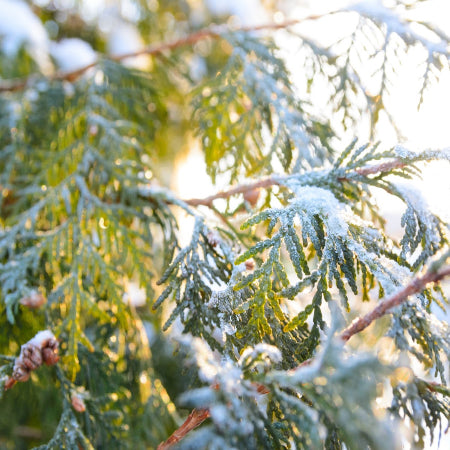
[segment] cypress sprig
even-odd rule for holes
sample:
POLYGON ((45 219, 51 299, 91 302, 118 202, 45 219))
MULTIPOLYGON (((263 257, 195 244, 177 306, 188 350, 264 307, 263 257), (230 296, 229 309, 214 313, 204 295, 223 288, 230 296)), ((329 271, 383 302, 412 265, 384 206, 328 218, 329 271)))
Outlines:
MULTIPOLYGON (((87 21, 85 2, 76 2, 61 14, 60 7, 42 2, 0 2, 2 19, 15 10, 14 21, 0 20, 0 374, 1 434, 3 445, 13 448, 179 448, 399 448, 398 421, 410 424, 412 446, 424 447, 449 420, 448 390, 449 330, 436 308, 446 311, 449 268, 449 226, 411 186, 427 161, 450 162, 449 149, 416 151, 375 141, 383 136, 381 125, 389 121, 402 141, 392 105, 403 62, 422 48, 423 66, 417 70, 417 106, 426 100, 428 85, 448 67, 449 36, 411 13, 411 3, 360 2, 337 11, 296 19, 258 25, 242 26, 217 16, 207 2, 164 2, 133 0, 120 3, 111 36, 127 27, 142 41, 142 47, 127 54, 104 54, 111 43, 103 25, 113 20, 87 21), (188 198, 186 185, 174 188, 178 166, 192 147, 203 151, 206 173, 215 185, 195 198, 188 198), (375 196, 378 189, 404 204, 398 235, 391 235, 375 196), (346 19, 340 39, 326 44, 306 26, 321 20, 325 27, 346 19), (66 61, 56 51, 66 45, 83 46, 66 61), (87 56, 84 64, 66 71, 61 68, 81 56, 87 56), (299 51, 288 61, 283 52, 286 41, 299 51), (58 40, 77 35, 84 40, 58 40), (391 399, 390 409, 379 401, 391 399)), ((198 184, 197 173, 192 170, 185 184, 198 184)))

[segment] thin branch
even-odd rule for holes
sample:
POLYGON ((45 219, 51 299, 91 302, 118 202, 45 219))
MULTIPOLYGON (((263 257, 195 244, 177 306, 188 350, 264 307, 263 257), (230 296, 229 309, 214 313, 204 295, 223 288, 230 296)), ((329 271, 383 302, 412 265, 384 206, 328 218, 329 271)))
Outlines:
POLYGON ((212 207, 213 201, 217 199, 226 199, 232 196, 238 194, 242 194, 256 189, 263 188, 267 188, 276 185, 280 185, 279 179, 272 177, 268 178, 244 185, 239 185, 231 189, 226 191, 222 191, 210 196, 203 198, 195 198, 184 200, 183 201, 188 204, 192 206, 198 206, 202 205, 205 206, 212 207))
MULTIPOLYGON (((229 190, 219 192, 213 195, 203 198, 194 198, 182 200, 190 206, 205 206, 212 207, 213 203, 216 199, 226 199, 234 195, 241 194, 261 188, 266 188, 277 185, 281 185, 282 177, 270 177, 255 182, 237 186, 229 190)), ((350 172, 345 176, 338 177, 338 181, 346 181, 351 180, 352 175, 368 176, 374 174, 380 174, 392 171, 391 170, 405 167, 406 163, 400 159, 395 159, 390 161, 381 163, 376 165, 370 165, 354 169, 354 172, 350 172)))
POLYGON ((380 173, 390 172, 391 170, 405 167, 406 163, 402 160, 398 159, 394 159, 393 161, 386 162, 376 165, 367 166, 355 169, 355 172, 363 176, 380 173))
POLYGON ((157 450, 165 450, 170 448, 182 439, 188 433, 197 427, 207 419, 210 415, 209 409, 194 409, 189 415, 185 422, 171 435, 167 441, 163 442, 158 445, 157 450))
MULTIPOLYGON (((320 14, 310 15, 300 19, 295 19, 277 23, 270 23, 253 26, 248 26, 237 28, 233 28, 225 26, 215 26, 203 29, 176 40, 154 44, 134 52, 118 55, 103 56, 104 58, 119 62, 129 58, 132 58, 144 55, 157 56, 167 51, 186 46, 192 45, 207 38, 218 39, 226 32, 247 32, 284 29, 302 22, 318 19, 334 12, 320 14)), ((72 82, 78 78, 87 71, 100 63, 101 59, 97 60, 78 69, 71 71, 65 71, 57 72, 53 75, 46 77, 50 81, 59 81, 66 80, 72 82)), ((38 79, 39 74, 34 74, 27 77, 8 80, 2 80, 0 83, 0 92, 11 92, 23 90, 29 85, 32 80, 38 79)))
POLYGON ((437 271, 431 270, 427 271, 423 276, 412 279, 408 285, 407 285, 395 294, 379 303, 373 310, 364 316, 357 319, 345 330, 341 333, 340 337, 345 343, 354 335, 360 332, 369 326, 374 321, 385 315, 393 308, 405 302, 409 296, 423 291, 428 283, 435 283, 450 275, 450 265, 437 271))
MULTIPOLYGON (((362 317, 357 319, 346 329, 339 335, 340 339, 346 342, 353 336, 366 328, 374 321, 384 316, 393 308, 405 302, 411 295, 416 294, 424 290, 429 283, 436 283, 450 275, 450 265, 438 270, 432 265, 428 271, 423 275, 412 279, 409 284, 393 295, 382 301, 369 313, 362 317)), ((179 428, 170 436, 168 440, 162 443, 158 446, 158 450, 166 450, 170 448, 192 430, 197 427, 210 416, 208 409, 202 409, 198 410, 194 409, 180 428, 179 428)), ((268 388, 258 382, 257 387, 258 394, 266 394, 270 392, 268 388)), ((312 363, 312 358, 300 364, 295 370, 312 363)), ((439 390, 432 384, 429 385, 430 390, 439 390)), ((212 388, 218 389, 217 385, 212 388)), ((375 172, 366 172, 369 173, 377 173, 375 172)))

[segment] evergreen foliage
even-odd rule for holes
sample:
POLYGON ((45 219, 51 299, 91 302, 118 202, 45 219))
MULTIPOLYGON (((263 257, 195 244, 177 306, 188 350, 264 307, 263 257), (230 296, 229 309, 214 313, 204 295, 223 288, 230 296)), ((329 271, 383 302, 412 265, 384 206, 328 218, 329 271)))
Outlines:
MULTIPOLYGON (((416 100, 420 108, 428 87, 449 64, 450 38, 432 24, 410 18, 411 2, 396 1, 388 8, 377 2, 362 2, 322 18, 356 21, 345 37, 328 47, 299 32, 292 22, 251 27, 209 26, 221 20, 200 1, 135 1, 118 3, 133 9, 127 20, 148 46, 138 56, 148 58, 139 67, 129 58, 108 55, 105 33, 83 16, 83 1, 62 12, 51 2, 30 2, 37 22, 58 30, 53 39, 81 37, 96 51, 95 63, 65 71, 47 54, 49 69, 34 50, 32 37, 22 34, 14 51, 6 47, 0 21, 0 368, 0 447, 5 448, 170 448, 259 448, 395 449, 407 441, 419 449, 440 435, 450 421, 449 372, 450 326, 435 313, 449 310, 442 280, 450 274, 449 224, 431 211, 419 192, 410 187, 426 161, 450 162, 450 149, 415 151, 373 140, 380 137, 380 113, 391 119, 389 86, 406 53, 420 47, 427 56, 416 100), (215 184, 228 186, 222 193, 194 200, 172 190, 170 172, 194 141, 202 146, 208 175, 215 184), (360 314, 399 294, 407 286, 413 286, 388 312, 375 314, 373 326, 347 344, 342 332, 360 314), (380 191, 403 202, 402 236, 389 236, 374 194, 380 191), (41 330, 50 330, 58 340, 60 360, 45 368, 45 344, 20 360, 21 349, 41 330), (298 64, 306 89, 299 88, 278 47, 276 33, 285 33, 300 46, 298 64), (316 94, 325 87, 329 109, 326 114, 314 105, 316 94), (196 413, 210 419, 194 431, 185 429, 196 413), (133 297, 133 284, 145 291, 145 304, 138 304, 133 297), (432 274, 431 283, 421 283, 420 273, 432 274), (410 428, 410 434, 399 432, 399 422, 410 428), (163 444, 178 427, 178 435, 163 444)), ((0 12, 6 8, 10 0, 0 0, 0 12)), ((31 14, 25 1, 19 6, 31 14)))

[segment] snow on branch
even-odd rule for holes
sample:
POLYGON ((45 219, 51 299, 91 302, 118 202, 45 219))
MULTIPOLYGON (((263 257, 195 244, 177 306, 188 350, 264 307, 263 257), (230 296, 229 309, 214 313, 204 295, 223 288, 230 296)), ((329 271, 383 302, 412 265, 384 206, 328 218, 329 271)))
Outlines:
POLYGON ((28 380, 31 374, 31 372, 37 369, 44 363, 47 365, 53 365, 57 363, 59 359, 58 352, 58 342, 52 332, 48 330, 44 330, 39 332, 31 339, 21 347, 21 351, 19 357, 16 358, 13 369, 13 373, 9 380, 5 383, 5 390, 9 389, 17 382, 24 382, 28 380))
MULTIPOLYGON (((337 181, 347 181, 355 176, 365 176, 389 173, 397 169, 401 169, 415 162, 441 159, 450 161, 450 148, 446 148, 441 150, 428 150, 416 153, 399 146, 394 147, 394 153, 397 157, 375 164, 366 164, 348 171, 344 174, 337 174, 337 181)), ((208 197, 184 199, 183 202, 191 206, 203 206, 212 207, 215 200, 220 199, 227 199, 235 195, 248 193, 263 188, 268 188, 282 185, 284 181, 293 178, 301 178, 303 175, 289 175, 287 176, 274 176, 262 179, 257 181, 236 186, 228 190, 221 191, 208 197)), ((330 171, 311 171, 305 175, 305 179, 311 179, 317 176, 317 178, 325 178, 330 175, 330 171)))
MULTIPOLYGON (((397 292, 382 301, 370 312, 364 316, 357 319, 339 335, 339 339, 345 342, 368 327, 371 323, 387 314, 394 308, 402 304, 412 295, 417 294, 423 291, 429 283, 438 283, 442 280, 450 275, 450 265, 443 265, 450 256, 450 252, 446 253, 438 260, 432 263, 429 269, 424 275, 415 277, 404 287, 397 292)), ((203 409, 195 409, 191 412, 186 420, 167 440, 158 446, 158 450, 167 450, 180 441, 191 431, 203 423, 210 415, 209 409, 205 408, 203 409)), ((264 386, 257 384, 256 391, 261 394, 265 394, 271 392, 264 386)), ((312 360, 307 360, 301 364, 298 368, 311 364, 312 360)), ((434 385, 430 384, 430 389, 435 389, 434 385)), ((294 373, 296 369, 292 369, 291 373, 294 373)))

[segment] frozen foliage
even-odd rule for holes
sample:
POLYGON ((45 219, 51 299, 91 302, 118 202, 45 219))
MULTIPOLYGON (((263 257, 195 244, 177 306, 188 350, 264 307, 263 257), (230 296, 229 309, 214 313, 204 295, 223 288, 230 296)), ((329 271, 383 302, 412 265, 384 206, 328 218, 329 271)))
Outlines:
POLYGON ((310 216, 319 215, 326 218, 326 227, 336 236, 345 237, 348 232, 348 225, 345 219, 346 209, 344 205, 340 204, 331 192, 322 188, 310 187, 301 187, 297 188, 294 188, 295 198, 290 202, 294 207, 308 212, 310 216))
POLYGON ((401 240, 402 251, 401 255, 406 258, 409 254, 412 261, 413 267, 418 267, 430 256, 436 253, 440 247, 442 242, 445 238, 446 231, 439 218, 432 214, 430 208, 420 192, 410 184, 397 184, 392 185, 393 192, 397 194, 405 203, 407 207, 405 212, 401 220, 401 224, 405 231, 403 238, 401 240), (422 251, 417 250, 422 246, 422 251), (413 257, 417 258, 414 261, 413 257))
POLYGON ((268 379, 277 386, 275 390, 275 401, 279 401, 281 410, 298 426, 304 422, 307 424, 302 433, 293 431, 293 439, 300 448, 320 448, 325 442, 329 445, 333 440, 333 436, 326 435, 326 426, 321 427, 320 423, 331 419, 346 438, 347 445, 351 448, 360 448, 363 444, 375 449, 400 448, 399 436, 395 433, 396 423, 386 418, 380 420, 376 417, 372 403, 377 395, 377 375, 387 371, 373 356, 361 354, 357 357, 347 356, 339 343, 333 343, 330 335, 323 348, 319 350, 315 360, 311 365, 288 372, 275 372, 268 375, 268 379), (282 388, 287 388, 299 392, 299 397, 290 397, 282 388), (362 426, 354 426, 361 420, 362 426), (352 409, 345 405, 353 405, 352 409), (360 383, 363 378, 366 383, 360 383), (339 381, 345 379, 344 383, 339 381))
POLYGON ((327 154, 326 139, 320 139, 307 132, 313 127, 326 133, 327 125, 315 117, 303 115, 302 107, 293 90, 283 61, 277 56, 276 48, 271 41, 268 47, 257 40, 240 33, 224 33, 224 37, 234 49, 224 70, 214 78, 203 83, 196 89, 193 103, 198 127, 206 157, 208 171, 214 180, 217 174, 226 173, 234 180, 243 172, 247 175, 255 170, 261 173, 269 173, 282 167, 285 171, 317 166, 327 154))
POLYGON ((248 348, 243 351, 240 358, 239 363, 242 365, 247 364, 251 364, 255 360, 260 358, 269 359, 267 360, 274 363, 281 362, 282 357, 280 352, 278 348, 276 347, 260 343, 262 344, 258 344, 253 348, 248 348))
POLYGON ((450 148, 445 148, 441 150, 427 150, 420 152, 416 152, 409 150, 402 146, 398 145, 394 147, 395 153, 398 157, 407 161, 421 160, 425 160, 429 161, 434 160, 450 160, 450 148))
MULTIPOLYGON (((295 88, 272 34, 279 23, 258 30, 202 24, 227 12, 245 14, 247 3, 207 2, 169 2, 145 1, 109 2, 98 22, 87 20, 91 2, 34 2, 33 13, 26 2, 0 1, 0 187, 0 408, 9 414, 0 423, 0 435, 8 448, 133 448, 161 448, 224 449, 399 448, 399 422, 409 423, 412 433, 401 437, 419 447, 449 418, 448 365, 450 353, 449 326, 434 315, 434 307, 446 308, 445 290, 437 282, 450 275, 449 225, 435 215, 410 184, 420 173, 420 163, 433 160, 449 164, 449 149, 418 152, 356 138, 343 150, 342 136, 357 135, 355 123, 367 122, 374 138, 380 113, 391 116, 386 94, 403 53, 417 45, 427 49, 426 73, 419 77, 424 85, 447 64, 448 39, 437 28, 433 39, 419 33, 420 27, 404 14, 408 6, 389 8, 376 2, 359 2, 332 17, 356 19, 341 40, 324 49, 307 36, 291 35, 302 51, 296 61, 305 77, 305 87, 295 88), (208 175, 224 189, 216 194, 205 188, 201 199, 171 190, 177 162, 194 146, 203 148, 208 175), (404 204, 401 238, 390 237, 373 193, 380 189, 404 204), (38 347, 54 337, 61 353, 59 363, 46 368, 19 355, 26 342, 38 347), (48 47, 58 67, 50 77, 35 65, 33 50, 48 47), (139 66, 123 58, 123 54, 144 48, 151 49, 139 66), (318 78, 329 101, 324 111, 315 104, 318 78), (9 380, 18 358, 26 369, 18 386, 9 380), (23 426, 39 427, 39 438, 28 439, 11 430, 29 430, 23 426), (41 22, 61 41, 50 44, 41 22), (373 68, 375 81, 366 77, 373 68), (64 3, 68 10, 52 9, 64 3)), ((194 170, 186 183, 198 183, 194 170)))
MULTIPOLYGON (((196 432, 182 443, 181 448, 232 448, 278 448, 293 442, 297 448, 316 448, 337 443, 335 431, 345 436, 347 445, 351 448, 358 448, 363 444, 375 449, 400 448, 400 443, 395 431, 395 422, 387 418, 380 420, 374 413, 373 406, 377 393, 377 377, 389 370, 368 354, 350 358, 343 352, 342 344, 335 343, 331 334, 312 364, 292 371, 275 370, 269 359, 265 358, 264 370, 258 369, 261 365, 261 358, 272 355, 272 363, 278 362, 279 354, 270 348, 258 345, 253 349, 245 349, 234 371, 230 377, 228 364, 217 365, 214 381, 219 385, 219 391, 205 388, 193 391, 183 399, 198 408, 210 407, 212 423, 196 432), (257 383, 248 383, 253 379, 269 387, 272 396, 265 402, 255 389, 257 383), (330 420, 338 427, 330 432, 330 420), (263 431, 266 427, 270 428, 267 435, 263 431)), ((196 362, 202 372, 204 362, 201 356, 196 362)))
MULTIPOLYGON (((279 357, 278 352, 269 346, 261 346, 257 349, 248 349, 236 365, 227 360, 214 366, 214 377, 211 379, 220 389, 206 388, 201 388, 184 395, 182 401, 187 404, 200 408, 210 407, 210 414, 213 424, 192 435, 192 438, 182 443, 181 448, 216 448, 238 448, 243 445, 250 449, 256 448, 261 441, 256 430, 261 430, 267 418, 264 406, 256 401, 257 391, 251 381, 244 378, 244 374, 256 366, 261 359, 268 355, 279 357)), ((208 370, 209 362, 213 357, 205 348, 198 358, 194 352, 195 359, 201 373, 203 373, 206 359, 206 370, 208 370)), ((270 358, 267 362, 266 368, 270 368, 270 358)))

